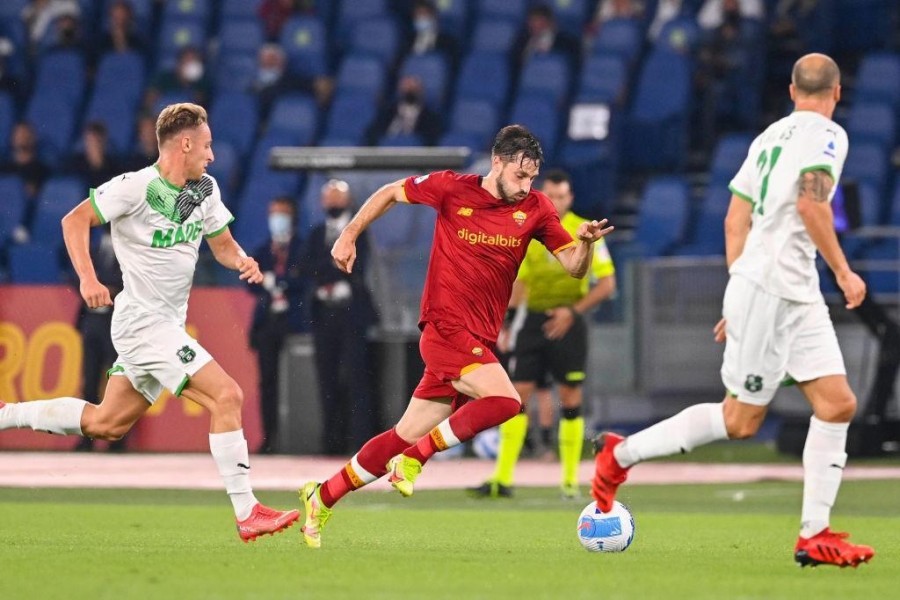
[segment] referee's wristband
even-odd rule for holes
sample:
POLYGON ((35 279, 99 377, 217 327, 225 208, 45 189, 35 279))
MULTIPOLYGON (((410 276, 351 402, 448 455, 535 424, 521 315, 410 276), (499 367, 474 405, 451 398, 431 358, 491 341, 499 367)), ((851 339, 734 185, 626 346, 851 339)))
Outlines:
POLYGON ((574 305, 569 305, 565 307, 570 311, 570 312, 573 318, 576 319, 581 316, 581 313, 575 309, 574 305))

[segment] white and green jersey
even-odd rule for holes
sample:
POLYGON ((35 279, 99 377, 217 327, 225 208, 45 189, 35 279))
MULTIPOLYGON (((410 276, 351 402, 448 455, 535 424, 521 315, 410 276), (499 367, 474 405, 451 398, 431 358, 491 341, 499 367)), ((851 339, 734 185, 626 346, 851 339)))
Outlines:
POLYGON ((186 316, 188 298, 198 257, 201 236, 213 237, 225 231, 233 216, 223 204, 218 186, 212 177, 204 174, 200 184, 211 194, 191 211, 180 210, 175 202, 182 190, 165 180, 155 165, 133 172, 119 175, 90 192, 90 200, 95 212, 102 223, 110 222, 114 251, 122 269, 124 289, 115 299, 114 319, 152 317, 173 320, 183 326, 186 316))
POLYGON ((815 265, 816 249, 797 210, 800 179, 804 173, 817 170, 827 171, 837 185, 848 150, 848 137, 843 128, 819 113, 808 111, 797 111, 773 124, 752 142, 746 160, 728 187, 733 194, 753 204, 752 225, 741 256, 731 265, 730 274, 746 277, 771 294, 796 302, 813 302, 821 299, 818 274, 815 265))

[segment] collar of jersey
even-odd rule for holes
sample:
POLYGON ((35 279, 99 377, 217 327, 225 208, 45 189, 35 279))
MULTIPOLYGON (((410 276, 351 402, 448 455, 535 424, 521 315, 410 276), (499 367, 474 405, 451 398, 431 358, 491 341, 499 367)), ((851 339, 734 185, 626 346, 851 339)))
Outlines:
POLYGON ((158 163, 154 163, 153 167, 157 170, 160 180, 170 188, 175 191, 182 192, 182 188, 175 185, 166 179, 161 173, 158 163))

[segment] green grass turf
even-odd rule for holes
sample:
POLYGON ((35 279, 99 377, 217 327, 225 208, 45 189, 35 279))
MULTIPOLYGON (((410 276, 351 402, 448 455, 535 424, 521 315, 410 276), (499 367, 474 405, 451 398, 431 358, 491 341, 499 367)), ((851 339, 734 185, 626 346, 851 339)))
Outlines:
MULTIPOLYGON (((292 598, 422 598, 435 599, 628 598, 896 598, 900 557, 900 481, 845 482, 834 513, 834 527, 852 531, 854 539, 875 545, 878 553, 873 562, 856 570, 827 567, 800 569, 792 562, 801 492, 800 483, 770 482, 746 485, 625 486, 620 496, 634 511, 638 530, 632 547, 623 554, 589 554, 578 545, 575 532, 577 516, 587 501, 563 502, 553 489, 520 489, 513 500, 474 500, 459 491, 421 491, 408 500, 387 492, 352 494, 338 507, 323 536, 323 548, 315 552, 302 545, 299 528, 246 545, 239 542, 230 520, 230 506, 222 493, 148 490, 100 490, 0 489, 0 595, 1 599, 292 598)), ((296 504, 294 494, 263 491, 261 499, 281 508, 296 504)))

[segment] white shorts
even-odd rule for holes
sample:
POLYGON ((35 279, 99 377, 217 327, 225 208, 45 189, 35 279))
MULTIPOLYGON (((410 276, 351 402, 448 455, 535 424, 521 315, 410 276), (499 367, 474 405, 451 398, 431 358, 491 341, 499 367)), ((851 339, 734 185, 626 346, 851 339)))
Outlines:
POLYGON ((144 319, 123 324, 114 319, 112 329, 112 340, 118 356, 113 366, 109 371, 108 375, 125 375, 138 392, 151 404, 160 396, 164 388, 179 396, 191 377, 214 358, 181 327, 171 322, 144 319))
POLYGON ((723 383, 730 394, 747 403, 762 406, 768 405, 781 383, 788 377, 797 382, 804 382, 830 375, 845 375, 846 371, 836 335, 824 300, 812 303, 793 302, 767 293, 754 283, 740 276, 732 276, 725 291, 722 314, 726 321, 726 342, 721 373, 723 383))

